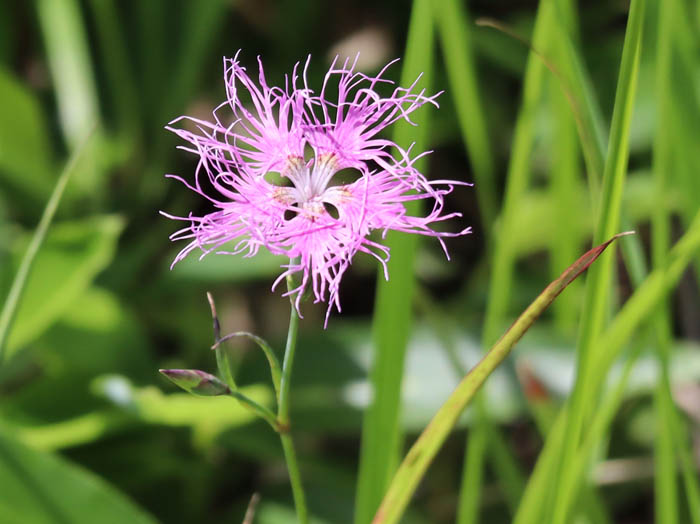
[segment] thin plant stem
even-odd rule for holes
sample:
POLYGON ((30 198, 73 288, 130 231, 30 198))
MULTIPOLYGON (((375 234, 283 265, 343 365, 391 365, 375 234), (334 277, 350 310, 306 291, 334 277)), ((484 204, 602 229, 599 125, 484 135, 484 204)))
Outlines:
MULTIPOLYGON (((307 507, 295 450, 290 432, 290 419, 289 415, 290 405, 290 390, 292 370, 296 347, 299 317, 296 308, 290 299, 290 319, 287 340, 283 362, 278 403, 278 415, 279 433, 290 478, 298 520, 300 524, 307 524, 309 520, 307 507)), ((293 290, 293 284, 288 280, 288 288, 293 290)))

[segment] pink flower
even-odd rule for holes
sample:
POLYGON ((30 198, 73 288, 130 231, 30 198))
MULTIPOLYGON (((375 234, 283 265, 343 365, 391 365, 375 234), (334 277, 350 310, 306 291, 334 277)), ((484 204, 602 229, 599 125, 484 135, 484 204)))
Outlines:
POLYGON ((456 185, 469 185, 454 181, 429 181, 413 167, 418 155, 379 135, 387 127, 402 118, 410 122, 409 113, 427 103, 437 106, 435 97, 413 92, 417 81, 407 88, 395 87, 390 97, 382 96, 375 89, 380 84, 394 84, 382 76, 391 63, 374 78, 354 70, 356 61, 333 62, 317 95, 307 84, 308 58, 300 74, 298 63, 283 87, 267 86, 260 58, 257 84, 238 62, 238 56, 224 61, 227 100, 214 111, 212 123, 183 115, 167 127, 190 144, 180 147, 200 156, 193 184, 169 174, 210 201, 217 210, 203 216, 167 217, 189 223, 171 236, 171 240, 191 240, 173 261, 173 265, 197 248, 202 251, 201 258, 210 253, 255 255, 261 247, 290 259, 272 289, 289 274, 298 274, 298 287, 284 294, 295 296, 297 310, 304 291, 310 286, 316 301, 328 301, 327 319, 333 304, 340 312, 339 289, 341 279, 357 251, 372 255, 383 265, 386 279, 389 248, 368 238, 371 232, 392 230, 437 237, 447 254, 442 238, 470 233, 470 228, 454 233, 434 231, 429 225, 461 215, 443 212, 443 198, 456 185), (432 204, 426 217, 406 215, 404 201, 427 200, 432 204), (352 183, 337 183, 337 172, 350 169, 358 178, 352 183), (199 132, 170 126, 187 119, 199 132), (337 100, 330 100, 330 94, 337 92, 337 100), (225 117, 219 115, 224 109, 230 114, 225 117))

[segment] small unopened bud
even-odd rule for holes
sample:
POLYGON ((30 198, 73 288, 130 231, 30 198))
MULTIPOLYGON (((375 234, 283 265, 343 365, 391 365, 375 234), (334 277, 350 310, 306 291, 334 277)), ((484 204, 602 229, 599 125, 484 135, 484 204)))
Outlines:
POLYGON ((230 394, 230 388, 215 376, 200 370, 184 369, 160 369, 159 371, 179 387, 191 393, 202 396, 215 396, 230 394))

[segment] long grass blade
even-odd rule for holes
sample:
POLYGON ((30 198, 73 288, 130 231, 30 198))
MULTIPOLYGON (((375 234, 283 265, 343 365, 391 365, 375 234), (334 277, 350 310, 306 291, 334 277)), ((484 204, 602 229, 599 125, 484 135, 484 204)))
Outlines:
POLYGON ((105 73, 108 79, 107 86, 115 109, 114 115, 120 139, 128 152, 141 139, 139 98, 133 71, 130 63, 126 44, 127 40, 124 35, 124 28, 120 21, 119 13, 113 0, 90 0, 89 4, 97 27, 97 35, 99 39, 102 62, 105 66, 105 73))
MULTIPOLYGON (((355 510, 355 524, 364 524, 370 521, 397 466, 402 442, 400 422, 400 396, 406 348, 412 325, 412 302, 415 280, 413 269, 417 244, 417 236, 398 233, 388 233, 385 243, 391 250, 391 259, 387 265, 392 279, 385 281, 382 273, 378 277, 373 325, 374 359, 370 376, 373 392, 373 401, 366 411, 363 424, 355 510)), ((411 16, 401 78, 401 85, 410 85, 422 72, 421 87, 430 90, 432 71, 433 30, 430 0, 414 0, 411 16)), ((429 111, 419 110, 413 118, 417 128, 400 121, 394 129, 394 140, 401 145, 416 142, 416 150, 426 150, 430 130, 429 111)), ((407 214, 417 214, 418 202, 406 204, 407 214)), ((416 167, 422 170, 426 167, 426 162, 420 159, 416 167)))
MULTIPOLYGON (((625 346, 673 286, 675 286, 691 260, 700 253, 700 212, 698 212, 685 235, 674 245, 664 266, 653 271, 636 290, 597 341, 601 356, 595 363, 595 368, 591 374, 592 379, 591 388, 600 390, 613 364, 620 356, 625 346)), ((559 454, 563 445, 568 406, 560 412, 546 441, 526 489, 520 506, 514 520, 514 524, 524 524, 547 521, 544 515, 546 508, 542 494, 546 493, 557 471, 559 454)), ((572 475, 574 482, 570 496, 575 499, 577 492, 576 468, 572 467, 572 475)), ((586 454, 581 450, 576 456, 581 457, 586 454)))
POLYGON ((433 5, 452 97, 457 111, 457 116, 462 136, 473 169, 476 184, 475 188, 479 204, 484 229, 490 229, 496 217, 497 207, 497 197, 495 187, 493 158, 484 106, 477 79, 477 74, 472 47, 471 24, 465 8, 456 0, 434 0, 433 5))
MULTIPOLYGON (((554 499, 552 523, 559 524, 566 522, 572 501, 571 485, 574 481, 569 466, 577 451, 584 422, 596 391, 590 388, 592 363, 596 361, 598 352, 595 345, 602 330, 607 309, 613 258, 611 253, 603 256, 587 277, 583 312, 579 334, 577 375, 568 410, 564 444, 558 467, 558 474, 550 479, 554 499)), ((631 5, 617 88, 607 157, 604 170, 603 184, 594 243, 609 235, 619 226, 621 203, 629 151, 629 131, 634 103, 641 50, 643 23, 644 0, 634 0, 631 5)))
MULTIPOLYGON (((556 272, 575 256, 581 240, 570 218, 570 214, 576 202, 575 188, 580 177, 579 146, 575 120, 563 86, 556 76, 549 76, 549 82, 552 92, 551 103, 552 111, 555 115, 555 135, 553 143, 554 152, 550 176, 550 187, 552 199, 556 204, 556 234, 550 251, 552 278, 556 277, 556 272)), ((575 327, 579 311, 577 305, 577 290, 571 290, 554 304, 553 310, 559 329, 564 332, 572 332, 575 327)), ((559 0, 554 4, 562 14, 560 18, 565 30, 571 35, 575 32, 574 8, 569 0, 559 0)), ((549 43, 549 52, 562 62, 565 58, 558 40, 553 38, 549 43)), ((579 281, 574 285, 578 288, 579 281)))
POLYGON ((393 524, 399 520, 419 482, 447 436, 454 426, 463 410, 474 397, 487 378, 508 355, 515 345, 541 314, 555 299, 561 292, 594 262, 615 239, 630 233, 622 233, 595 247, 586 253, 564 271, 558 279, 549 284, 487 353, 484 357, 461 381, 408 452, 392 481, 390 486, 373 521, 374 524, 393 524))
MULTIPOLYGON (((522 100, 516 123, 511 156, 507 174, 504 200, 499 222, 494 228, 496 241, 493 250, 488 300, 482 335, 482 345, 485 349, 494 343, 507 316, 507 307, 510 300, 515 257, 510 240, 517 220, 517 206, 529 183, 530 175, 530 160, 534 136, 535 116, 541 97, 545 70, 541 60, 532 51, 528 57, 523 84, 522 100)), ((476 399, 477 417, 467 444, 466 461, 461 483, 458 510, 458 524, 470 524, 477 521, 481 489, 482 474, 485 455, 480 449, 488 434, 493 432, 482 400, 476 399)), ((540 3, 536 17, 533 40, 537 46, 542 46, 549 40, 552 30, 553 3, 549 0, 540 3)))
POLYGON ((39 0, 36 4, 40 25, 45 41, 48 58, 56 93, 61 127, 66 140, 72 148, 77 147, 92 128, 99 124, 98 98, 84 24, 77 0, 39 0))
MULTIPOLYGON (((654 329, 656 334, 657 354, 661 376, 654 393, 654 402, 657 419, 658 434, 654 444, 655 470, 655 505, 656 521, 672 524, 679 522, 678 507, 678 490, 674 447, 680 436, 675 434, 677 427, 671 391, 669 368, 672 339, 671 323, 668 300, 662 300, 654 314, 654 329)), ((670 216, 665 199, 672 167, 672 144, 669 136, 670 118, 670 99, 672 95, 670 59, 671 47, 671 10, 657 6, 658 27, 656 57, 656 70, 657 130, 654 141, 652 170, 659 203, 655 208, 652 217, 652 259, 654 267, 662 267, 666 260, 670 243, 670 216)))

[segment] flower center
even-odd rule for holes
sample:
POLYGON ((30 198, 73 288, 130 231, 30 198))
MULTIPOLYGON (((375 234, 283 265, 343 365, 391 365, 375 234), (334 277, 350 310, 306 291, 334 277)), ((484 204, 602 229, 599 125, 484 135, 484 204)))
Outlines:
POLYGON ((346 187, 329 188, 329 184, 334 175, 338 172, 338 164, 334 154, 324 154, 308 162, 300 157, 290 157, 286 169, 282 174, 291 181, 292 187, 280 187, 275 190, 274 199, 291 206, 285 213, 285 220, 290 220, 301 214, 312 220, 326 214, 335 219, 339 218, 338 204, 341 198, 349 192, 346 187))

